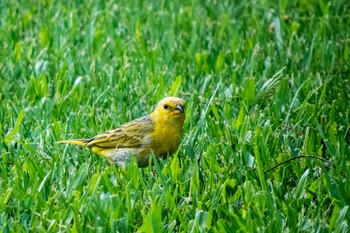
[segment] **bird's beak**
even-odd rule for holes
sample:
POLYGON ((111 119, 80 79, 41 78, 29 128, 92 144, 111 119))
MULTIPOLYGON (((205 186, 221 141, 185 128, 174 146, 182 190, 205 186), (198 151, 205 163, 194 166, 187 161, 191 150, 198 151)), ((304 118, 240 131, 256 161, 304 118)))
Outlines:
POLYGON ((179 110, 182 114, 184 111, 184 107, 180 104, 176 104, 175 110, 179 110))

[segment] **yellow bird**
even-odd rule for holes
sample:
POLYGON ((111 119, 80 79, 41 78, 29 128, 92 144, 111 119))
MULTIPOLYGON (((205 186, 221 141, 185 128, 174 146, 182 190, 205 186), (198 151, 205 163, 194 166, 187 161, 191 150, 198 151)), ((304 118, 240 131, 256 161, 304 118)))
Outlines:
POLYGON ((60 141, 57 143, 79 145, 87 147, 97 154, 102 156, 111 162, 123 167, 132 156, 136 156, 139 168, 148 166, 151 150, 157 157, 165 158, 174 153, 177 149, 180 143, 183 133, 183 126, 185 118, 184 100, 176 97, 167 97, 160 101, 153 112, 149 115, 139 118, 124 124, 117 128, 97 135, 90 139, 76 139, 60 141))

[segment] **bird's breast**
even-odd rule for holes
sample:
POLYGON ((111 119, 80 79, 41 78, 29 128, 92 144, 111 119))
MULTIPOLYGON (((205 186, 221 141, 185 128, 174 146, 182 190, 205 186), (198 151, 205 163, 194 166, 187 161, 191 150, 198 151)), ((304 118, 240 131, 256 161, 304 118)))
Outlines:
POLYGON ((164 157, 173 153, 177 150, 179 144, 182 137, 183 132, 181 128, 176 125, 162 124, 157 124, 156 123, 154 132, 152 134, 153 141, 151 144, 151 149, 155 154, 159 156, 164 157))

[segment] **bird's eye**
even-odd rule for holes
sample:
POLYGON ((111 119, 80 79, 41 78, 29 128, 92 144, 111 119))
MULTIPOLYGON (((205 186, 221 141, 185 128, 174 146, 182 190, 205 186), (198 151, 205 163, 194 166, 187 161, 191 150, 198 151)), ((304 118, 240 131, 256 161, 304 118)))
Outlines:
POLYGON ((164 104, 164 109, 168 109, 168 105, 166 104, 164 104))

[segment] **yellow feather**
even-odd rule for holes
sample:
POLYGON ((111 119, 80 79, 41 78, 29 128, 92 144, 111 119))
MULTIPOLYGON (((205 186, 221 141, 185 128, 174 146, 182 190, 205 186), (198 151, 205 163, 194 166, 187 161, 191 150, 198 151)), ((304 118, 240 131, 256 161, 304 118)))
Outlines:
POLYGON ((86 146, 87 144, 90 140, 88 139, 72 139, 70 140, 65 140, 59 141, 56 143, 63 144, 71 144, 83 146, 86 146))
POLYGON ((156 156, 164 158, 174 153, 177 149, 180 143, 183 133, 183 126, 186 115, 184 109, 184 100, 176 97, 167 97, 159 102, 155 110, 149 115, 137 119, 120 126, 120 127, 97 135, 91 139, 76 139, 61 141, 57 143, 66 144, 73 144, 87 147, 97 154, 102 156, 111 161, 123 167, 127 161, 132 156, 136 156, 139 166, 142 167, 148 166, 150 154, 152 151, 156 156))

